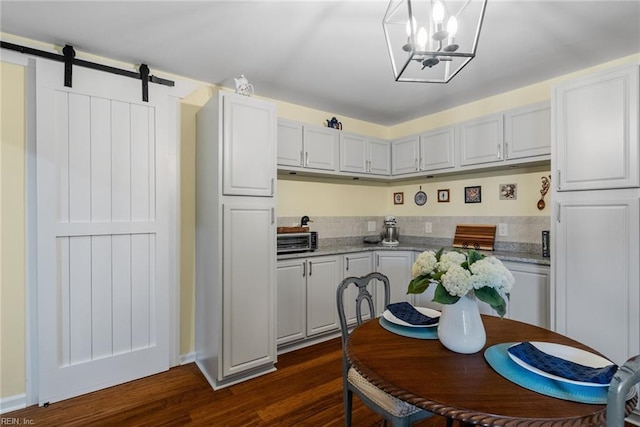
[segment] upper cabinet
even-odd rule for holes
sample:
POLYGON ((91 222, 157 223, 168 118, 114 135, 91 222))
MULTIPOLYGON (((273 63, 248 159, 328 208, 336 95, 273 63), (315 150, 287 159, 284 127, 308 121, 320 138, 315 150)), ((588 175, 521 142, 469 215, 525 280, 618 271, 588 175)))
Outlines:
POLYGON ((278 165, 331 171, 335 171, 337 167, 339 133, 335 129, 313 126, 285 120, 278 120, 278 165))
POLYGON ((414 173, 419 171, 419 154, 420 156, 419 136, 412 136, 392 141, 391 145, 392 155, 392 175, 398 175, 414 173))
POLYGON ((639 137, 638 128, 639 104, 639 67, 635 65, 605 72, 564 83, 557 86, 554 91, 555 137, 555 152, 556 186, 559 191, 640 187, 638 154, 639 137))
POLYGON ((274 104, 253 98, 233 94, 221 93, 223 117, 222 135, 223 155, 223 195, 264 196, 270 197, 274 195, 274 191, 276 171, 274 162, 264 159, 274 160, 276 148, 276 112, 274 104), (250 174, 245 172, 251 170, 250 174))
POLYGON ((389 142, 384 140, 370 138, 360 135, 345 133, 340 133, 340 171, 349 172, 382 175, 388 176, 391 172, 391 155, 389 142))
POLYGON ((504 116, 504 156, 506 160, 546 155, 550 155, 551 151, 551 114, 549 101, 536 104, 516 109, 506 112, 504 116))
POLYGON ((430 171, 442 169, 446 169, 455 167, 455 148, 454 127, 447 127, 427 132, 420 135, 420 169, 424 171, 430 171))
POLYGON ((504 121, 502 114, 494 114, 492 115, 483 117, 462 123, 458 127, 458 143, 460 150, 460 165, 462 166, 503 161, 504 121))

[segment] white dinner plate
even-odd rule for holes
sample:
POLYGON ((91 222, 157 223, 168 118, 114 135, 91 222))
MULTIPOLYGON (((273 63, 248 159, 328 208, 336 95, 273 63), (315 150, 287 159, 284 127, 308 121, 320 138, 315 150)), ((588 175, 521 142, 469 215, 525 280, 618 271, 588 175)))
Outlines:
MULTIPOLYGON (((430 325, 414 325, 406 322, 400 319, 395 316, 387 309, 383 313, 383 317, 390 322, 394 323, 401 326, 422 328, 429 327, 434 327, 438 325, 438 322, 430 325)), ((431 317, 440 317, 440 312, 436 310, 424 307, 413 307, 422 314, 431 317)))
MULTIPOLYGON (((532 342, 530 343, 544 353, 586 366, 596 368, 605 367, 614 363, 595 354, 576 348, 555 343, 541 342, 532 342)), ((532 372, 548 378, 576 385, 596 387, 608 387, 610 384, 602 384, 590 382, 585 382, 568 379, 552 374, 548 373, 530 365, 507 351, 510 358, 520 366, 532 372)), ((520 344, 521 343, 517 343, 513 346, 520 344)))

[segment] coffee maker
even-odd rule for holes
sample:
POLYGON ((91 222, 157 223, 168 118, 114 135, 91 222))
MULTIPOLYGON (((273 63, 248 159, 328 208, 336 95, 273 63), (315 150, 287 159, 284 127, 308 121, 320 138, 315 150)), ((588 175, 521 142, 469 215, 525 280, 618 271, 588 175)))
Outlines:
POLYGON ((399 245, 398 236, 399 238, 399 226, 397 226, 397 222, 395 216, 386 216, 384 222, 382 234, 382 245, 391 247, 399 245))

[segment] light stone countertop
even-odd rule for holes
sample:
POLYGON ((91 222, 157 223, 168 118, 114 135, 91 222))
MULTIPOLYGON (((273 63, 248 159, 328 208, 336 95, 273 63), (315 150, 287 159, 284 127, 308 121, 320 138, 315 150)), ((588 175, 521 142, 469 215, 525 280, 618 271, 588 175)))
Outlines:
MULTIPOLYGON (((441 246, 424 245, 417 243, 401 243, 397 246, 393 247, 384 246, 380 243, 376 244, 367 244, 363 243, 357 244, 352 243, 344 244, 323 244, 322 239, 319 245, 319 249, 311 252, 304 252, 285 254, 280 254, 276 257, 278 261, 282 260, 304 258, 372 251, 422 251, 429 250, 438 251, 441 246)), ((542 257, 541 253, 537 253, 510 251, 478 251, 487 256, 492 255, 503 261, 511 261, 550 266, 550 259, 542 257)))

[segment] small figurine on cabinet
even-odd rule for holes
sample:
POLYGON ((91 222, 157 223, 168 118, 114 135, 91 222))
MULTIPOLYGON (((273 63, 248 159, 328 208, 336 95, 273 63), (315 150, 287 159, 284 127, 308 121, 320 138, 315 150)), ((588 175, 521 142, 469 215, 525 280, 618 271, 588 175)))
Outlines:
POLYGON ((234 79, 236 87, 236 93, 241 95, 248 96, 252 96, 254 92, 253 86, 250 84, 243 74, 239 77, 234 79))

